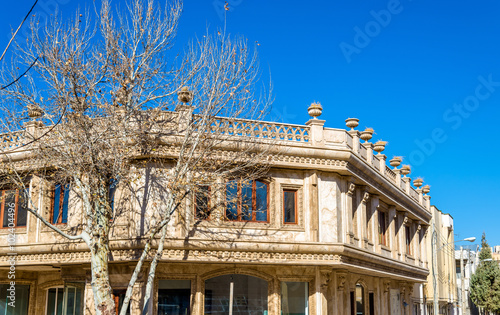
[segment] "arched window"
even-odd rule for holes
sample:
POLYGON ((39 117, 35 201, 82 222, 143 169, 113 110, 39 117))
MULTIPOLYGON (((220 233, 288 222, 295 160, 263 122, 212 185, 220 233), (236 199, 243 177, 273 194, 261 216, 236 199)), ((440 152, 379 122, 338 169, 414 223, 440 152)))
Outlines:
POLYGON ((74 315, 83 314, 84 300, 83 296, 84 294, 84 283, 72 283, 71 285, 67 285, 63 287, 59 287, 49 288, 47 291, 47 304, 46 315, 74 315))
POLYGON ((229 309, 232 309, 232 315, 263 314, 268 311, 268 284, 265 280, 255 277, 238 274, 231 274, 212 278, 205 281, 205 314, 225 315, 229 314, 229 309))

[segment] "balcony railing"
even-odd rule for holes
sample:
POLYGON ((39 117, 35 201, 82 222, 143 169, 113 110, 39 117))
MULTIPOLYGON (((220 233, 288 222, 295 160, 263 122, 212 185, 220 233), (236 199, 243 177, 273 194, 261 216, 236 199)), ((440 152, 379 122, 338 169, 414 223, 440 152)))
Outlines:
MULTIPOLYGON (((424 203, 418 192, 412 187, 407 187, 408 183, 401 180, 400 175, 386 165, 385 166, 386 156, 381 154, 374 154, 371 145, 360 144, 359 131, 330 128, 323 128, 324 121, 316 120, 312 120, 306 125, 300 125, 220 117, 211 118, 207 132, 234 137, 242 137, 273 140, 279 144, 282 140, 284 145, 295 143, 308 146, 323 147, 327 150, 330 149, 346 149, 352 152, 371 167, 379 172, 391 183, 397 188, 408 194, 411 198, 424 207, 424 203)), ((0 134, 0 152, 4 151, 14 150, 27 142, 26 139, 26 134, 24 130, 2 134, 0 134)), ((167 116, 172 117, 179 117, 187 112, 164 112, 158 116, 161 119, 167 116)), ((46 130, 48 126, 42 126, 41 129, 46 130)))

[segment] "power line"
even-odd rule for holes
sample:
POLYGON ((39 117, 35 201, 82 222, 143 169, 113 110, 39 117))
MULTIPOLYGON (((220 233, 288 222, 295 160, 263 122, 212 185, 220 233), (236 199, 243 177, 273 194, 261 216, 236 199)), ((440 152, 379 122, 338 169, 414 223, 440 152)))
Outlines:
POLYGON ((19 76, 13 81, 6 85, 0 88, 0 90, 3 90, 20 80, 35 64, 39 58, 38 55, 33 62, 31 64, 25 71, 24 73, 23 73, 19 76))
POLYGON ((3 60, 4 57, 7 51, 15 37, 22 26, 26 20, 29 16, 36 5, 38 1, 38 0, 35 1, 35 2, 27 14, 24 18, 19 26, 11 38, 5 49, 0 57, 0 61, 3 60))

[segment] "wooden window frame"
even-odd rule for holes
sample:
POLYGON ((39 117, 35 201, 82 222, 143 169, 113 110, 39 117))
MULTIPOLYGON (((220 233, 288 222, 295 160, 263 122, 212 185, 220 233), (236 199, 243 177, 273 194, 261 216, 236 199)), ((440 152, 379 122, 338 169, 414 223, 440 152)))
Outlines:
MULTIPOLYGON (((269 193, 269 183, 262 180, 252 180, 252 220, 242 220, 242 210, 241 212, 242 205, 242 189, 241 180, 237 180, 237 197, 236 203, 237 215, 237 219, 235 220, 228 219, 228 221, 235 222, 246 222, 265 223, 269 223, 269 217, 270 213, 269 208, 269 202, 270 198, 269 193), (266 185, 266 221, 257 221, 256 218, 257 196, 256 191, 257 193, 256 184, 257 182, 261 182, 262 184, 266 185)), ((226 219, 227 217, 227 186, 226 188, 226 219)))
POLYGON ((298 208, 297 210, 298 204, 297 205, 298 199, 298 190, 294 189, 283 189, 282 194, 282 204, 283 202, 282 210, 283 220, 282 220, 284 225, 297 225, 298 223, 298 208), (294 193, 294 214, 295 222, 285 222, 286 213, 285 212, 285 193, 288 192, 294 193))
MULTIPOLYGON (((63 225, 67 224, 67 219, 66 217, 66 222, 62 222, 63 216, 61 212, 61 211, 65 210, 63 209, 64 199, 64 195, 66 191, 65 186, 68 185, 68 193, 69 195, 70 187, 69 189, 69 184, 59 184, 57 185, 61 185, 61 190, 59 198, 59 211, 60 213, 58 218, 58 222, 53 223, 54 215, 55 196, 55 192, 56 190, 54 185, 54 187, 51 191, 51 206, 50 219, 50 223, 56 225, 63 225)), ((69 202, 68 200, 68 205, 66 210, 68 216, 69 208, 69 202)))
POLYGON ((379 244, 385 246, 387 246, 387 213, 379 210, 378 215, 378 224, 379 232, 378 230, 379 238, 379 244))
POLYGON ((194 216, 195 220, 210 221, 211 211, 212 211, 211 206, 211 186, 209 185, 197 185, 196 188, 197 189, 194 193, 193 196, 194 202, 194 216), (207 187, 207 200, 208 198, 207 203, 206 207, 207 207, 206 211, 207 215, 206 218, 199 218, 197 214, 198 214, 198 209, 197 204, 198 206, 197 199, 198 187, 207 187))
POLYGON ((28 210, 26 210, 26 225, 20 226, 18 226, 17 222, 18 218, 19 202, 19 189, 11 189, 8 188, 0 190, 0 229, 8 229, 11 227, 4 227, 3 224, 5 212, 6 211, 5 206, 5 202, 6 198, 4 198, 5 194, 6 191, 10 191, 14 190, 15 192, 15 202, 14 200, 15 208, 15 213, 14 218, 15 216, 14 227, 12 228, 27 228, 28 224, 28 210))

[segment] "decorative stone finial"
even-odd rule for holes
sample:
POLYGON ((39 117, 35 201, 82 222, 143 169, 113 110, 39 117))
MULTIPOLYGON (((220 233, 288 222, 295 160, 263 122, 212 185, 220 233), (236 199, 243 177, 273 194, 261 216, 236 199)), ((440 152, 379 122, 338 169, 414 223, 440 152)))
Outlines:
POLYGON ((359 125, 359 119, 355 118, 349 118, 345 120, 346 124, 346 126, 352 130, 359 125))
POLYGON ((430 186, 428 185, 426 185, 422 187, 422 191, 424 194, 428 194, 430 191, 430 186))
POLYGON ((308 109, 308 113, 313 119, 317 119, 322 113, 322 109, 323 109, 320 103, 318 102, 312 102, 308 109))
POLYGON ((421 178, 417 178, 413 181, 413 185, 418 188, 420 188, 423 184, 423 179, 421 178))
POLYGON ((36 119, 41 117, 44 113, 42 109, 38 106, 34 105, 27 105, 28 112, 28 116, 33 119, 36 119))
POLYGON ((381 154, 381 152, 385 150, 385 147, 387 143, 386 141, 382 141, 378 140, 374 145, 373 150, 377 152, 379 153, 377 154, 381 154))
POLYGON ((407 175, 411 173, 411 166, 409 165, 403 165, 401 168, 401 172, 404 176, 405 178, 406 176, 407 175))
POLYGON ((177 92, 178 98, 179 101, 183 103, 189 103, 193 98, 193 92, 189 90, 187 86, 183 86, 180 91, 177 92))
POLYGON ((389 162, 392 167, 396 168, 400 165, 402 161, 402 157, 398 156, 394 156, 389 162))
POLYGON ((373 128, 366 128, 365 130, 361 132, 360 138, 366 142, 367 142, 371 139, 374 132, 373 128))

